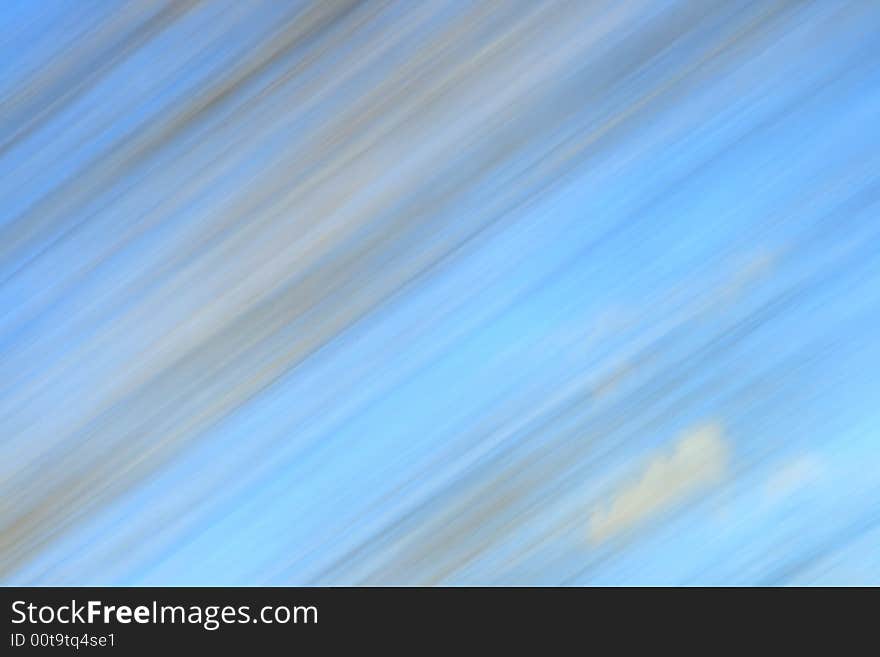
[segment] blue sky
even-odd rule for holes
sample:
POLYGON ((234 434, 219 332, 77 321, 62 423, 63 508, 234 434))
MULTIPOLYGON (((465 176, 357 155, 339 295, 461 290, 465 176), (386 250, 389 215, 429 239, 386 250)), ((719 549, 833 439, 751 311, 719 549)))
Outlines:
POLYGON ((761 3, 702 10, 696 2, 573 8, 568 31, 553 16, 520 8, 503 17, 463 17, 455 3, 400 4, 315 33, 205 110, 198 100, 268 45, 281 24, 294 28, 309 15, 274 5, 215 3, 177 19, 83 88, 79 86, 117 34, 151 18, 142 4, 121 17, 99 4, 8 4, 0 41, 0 93, 14 100, 0 125, 0 185, 0 419, 5 503, 1 519, 10 532, 1 577, 6 584, 336 584, 340 583, 543 584, 880 584, 880 340, 880 230, 876 193, 880 168, 879 11, 868 3, 812 2, 775 16, 761 3), (719 430, 710 483, 687 487, 715 451, 680 469, 671 455, 707 422, 719 430), (63 488, 77 485, 30 534, 12 534, 18 515, 63 488), (608 539, 591 540, 591 518, 624 498, 627 511, 608 539), (277 329, 234 330, 251 316, 264 327, 287 306, 316 290, 317 300, 277 329), (278 366, 276 359, 350 311, 357 320, 323 334, 306 356, 278 366), (674 493, 668 505, 640 499, 651 471, 674 493), (161 122, 189 103, 203 114, 166 137, 161 122), (480 27, 444 51, 441 36, 458 19, 480 27), (423 81, 394 84, 424 57, 423 81), (154 129, 161 145, 127 151, 154 129), (28 133, 21 126, 47 108, 52 111, 28 133), (51 70, 59 50, 78 60, 51 70), (508 21, 542 34, 506 32, 508 21))

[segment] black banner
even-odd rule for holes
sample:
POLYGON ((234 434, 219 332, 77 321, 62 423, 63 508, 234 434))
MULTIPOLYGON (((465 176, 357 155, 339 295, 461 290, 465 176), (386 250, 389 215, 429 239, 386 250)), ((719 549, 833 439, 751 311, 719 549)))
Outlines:
POLYGON ((394 646, 420 651, 440 645, 466 647, 475 639, 507 642, 520 640, 562 642, 572 648, 610 640, 617 649, 646 641, 674 642, 698 628, 700 632, 715 631, 726 642, 745 631, 760 632, 770 626, 780 631, 780 611, 804 600, 803 591, 740 589, 725 590, 549 588, 4 588, 3 656, 36 651, 86 652, 90 654, 155 654, 159 652, 206 654, 210 651, 285 650, 316 649, 320 655, 394 646), (755 596, 763 598, 764 605, 755 605, 755 596), (719 592, 727 605, 717 605, 719 592))
POLYGON ((527 635, 577 636, 632 618, 632 614, 650 620, 655 603, 633 592, 624 596, 613 590, 533 588, 5 588, 3 654, 42 650, 127 654, 187 648, 196 651, 284 647, 344 648, 366 642, 373 646, 403 644, 417 636, 420 650, 437 642, 466 642, 477 636, 514 638, 527 635))

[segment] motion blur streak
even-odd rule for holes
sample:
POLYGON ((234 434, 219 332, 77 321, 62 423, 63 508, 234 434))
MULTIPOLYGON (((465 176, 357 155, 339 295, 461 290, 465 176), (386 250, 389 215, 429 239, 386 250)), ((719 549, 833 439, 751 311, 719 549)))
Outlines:
POLYGON ((513 584, 880 584, 880 3, 868 0, 732 1, 181 1, 21 1, 0 3, 0 582, 10 585, 513 584))

